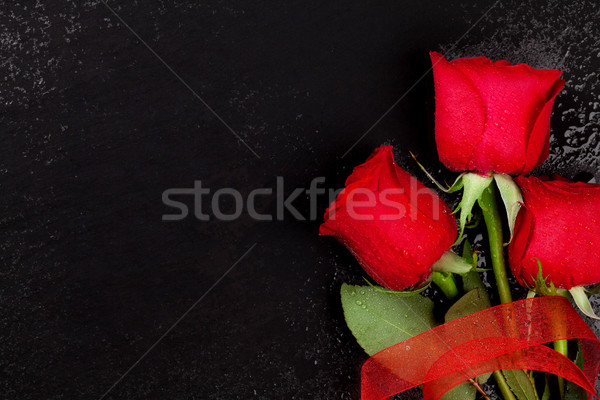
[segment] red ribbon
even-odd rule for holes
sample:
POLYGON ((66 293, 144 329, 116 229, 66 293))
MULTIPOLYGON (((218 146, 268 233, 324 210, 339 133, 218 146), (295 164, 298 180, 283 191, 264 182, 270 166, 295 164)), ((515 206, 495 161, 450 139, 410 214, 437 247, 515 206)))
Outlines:
POLYGON ((424 400, 436 400, 449 390, 460 383, 484 373, 502 369, 520 369, 544 371, 565 378, 584 388, 588 393, 588 400, 596 395, 594 386, 600 367, 600 343, 592 331, 564 297, 556 296, 527 299, 505 304, 481 311, 439 326, 388 348, 370 357, 362 366, 362 400, 380 400, 422 384, 424 400), (569 359, 542 344, 565 339, 580 339, 584 364, 583 371, 569 359))

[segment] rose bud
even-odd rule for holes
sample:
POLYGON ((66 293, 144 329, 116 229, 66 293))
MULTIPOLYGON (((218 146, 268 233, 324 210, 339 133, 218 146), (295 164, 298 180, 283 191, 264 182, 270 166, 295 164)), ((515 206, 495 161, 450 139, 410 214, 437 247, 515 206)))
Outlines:
POLYGON ((380 284, 393 290, 399 290, 418 287, 428 280, 432 272, 432 266, 441 258, 445 260, 454 258, 446 253, 453 244, 457 236, 457 226, 450 209, 436 194, 395 164, 391 146, 381 146, 368 159, 365 163, 355 168, 352 174, 346 179, 346 186, 326 212, 325 221, 320 227, 320 235, 331 235, 348 248, 369 275, 380 284))
POLYGON ((565 82, 559 78, 563 71, 546 69, 534 69, 525 64, 513 65, 506 61, 492 61, 485 57, 465 58, 448 61, 439 53, 431 51, 430 55, 433 66, 436 105, 435 118, 435 137, 440 160, 450 169, 457 172, 474 171, 487 174, 493 172, 514 175, 527 174, 546 160, 549 152, 550 118, 555 97, 561 90, 565 82))
POLYGON ((514 237, 509 246, 509 262, 514 275, 522 285, 530 288, 534 288, 541 267, 542 276, 559 288, 570 289, 600 282, 600 253, 598 249, 600 242, 600 185, 561 180, 545 181, 535 177, 519 177, 515 179, 522 190, 524 198, 524 204, 517 217, 514 237))

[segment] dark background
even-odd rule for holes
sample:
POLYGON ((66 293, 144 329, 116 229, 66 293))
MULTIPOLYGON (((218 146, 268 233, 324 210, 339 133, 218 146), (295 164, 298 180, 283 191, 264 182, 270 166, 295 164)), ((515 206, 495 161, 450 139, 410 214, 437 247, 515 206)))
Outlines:
MULTIPOLYGON (((317 236, 319 221, 297 221, 287 212, 284 221, 255 221, 246 214, 234 221, 200 221, 191 216, 179 222, 164 222, 161 216, 175 212, 160 200, 164 189, 192 187, 196 179, 213 191, 225 187, 237 188, 245 197, 254 188, 275 188, 277 175, 284 177, 286 195, 324 175, 327 187, 340 188, 346 176, 380 144, 394 144, 399 165, 423 178, 407 152, 412 151, 438 177, 446 176, 434 153, 431 72, 413 86, 429 68, 428 50, 443 51, 449 58, 481 55, 565 71, 566 86, 555 107, 551 158, 538 172, 558 171, 568 176, 599 177, 600 59, 600 10, 594 1, 475 1, 229 1, 111 1, 107 4, 152 48, 154 54, 100 1, 64 1, 50 2, 0 2, 0 397, 15 399, 113 399, 359 399, 359 367, 366 357, 344 325, 339 298, 341 282, 361 282, 361 271, 354 259, 331 238, 317 236), (349 148, 401 97, 397 105, 344 157, 349 148), (250 148, 251 152, 191 91, 195 91, 250 148), (250 249, 245 257, 224 275, 250 249)), ((266 214, 276 212, 275 196, 264 196, 257 207, 266 214)), ((303 194, 293 204, 308 218, 309 202, 303 194)), ((321 217, 328 200, 320 198, 318 213, 321 217)), ((192 208, 191 196, 180 198, 192 208)))

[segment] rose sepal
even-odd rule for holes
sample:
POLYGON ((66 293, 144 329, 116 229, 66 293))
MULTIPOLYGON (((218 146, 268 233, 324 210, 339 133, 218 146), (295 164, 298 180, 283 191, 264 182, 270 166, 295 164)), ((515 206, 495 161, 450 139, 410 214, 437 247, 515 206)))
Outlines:
POLYGON ((460 203, 454 211, 455 213, 460 211, 459 222, 460 232, 458 237, 459 241, 462 236, 467 222, 470 222, 472 210, 475 204, 481 197, 485 189, 489 187, 493 180, 493 175, 481 175, 477 173, 467 173, 462 175, 463 194, 460 203))
POLYGON ((451 186, 445 187, 437 181, 417 159, 411 151, 410 153, 417 164, 430 180, 435 184, 437 188, 445 193, 452 193, 464 188, 463 198, 454 212, 461 211, 460 218, 460 230, 459 241, 462 236, 467 222, 470 221, 472 208, 483 192, 491 183, 492 177, 499 191, 505 207, 508 220, 508 224, 510 232, 510 238, 506 245, 512 241, 517 215, 523 203, 523 197, 520 189, 509 174, 493 173, 486 175, 466 172, 459 175, 451 186))
POLYGON ((433 264, 432 269, 434 272, 445 273, 453 273, 457 274, 462 275, 466 274, 473 270, 480 272, 483 270, 476 269, 472 264, 467 261, 462 257, 451 251, 446 251, 438 261, 433 264))
POLYGON ((463 185, 462 177, 467 173, 460 174, 455 180, 453 184, 448 187, 445 187, 434 178, 427 170, 417 159, 415 155, 410 151, 411 156, 420 168, 425 174, 436 186, 439 190, 445 193, 452 193, 462 189, 463 185))
MULTIPOLYGON (((535 287, 530 289, 530 293, 539 294, 545 296, 561 296, 568 297, 569 293, 580 311, 588 317, 599 321, 600 319, 595 313, 590 303, 585 287, 581 286, 575 286, 569 289, 556 288, 553 282, 547 283, 548 278, 543 276, 541 263, 538 259, 539 271, 535 281, 535 287)), ((528 299, 530 296, 528 293, 528 299)))
POLYGON ((576 286, 569 289, 569 292, 573 298, 576 304, 580 311, 588 317, 596 320, 600 320, 600 318, 595 313, 591 305, 588 297, 583 286, 576 286))
POLYGON ((552 281, 548 281, 548 277, 543 275, 541 262, 538 258, 537 262, 539 267, 538 274, 534 281, 534 287, 529 288, 528 298, 533 297, 537 294, 544 296, 564 296, 569 292, 565 289, 557 288, 552 281), (533 295, 529 294, 533 293, 533 295))
MULTIPOLYGON (((427 171, 423 165, 418 162, 415 155, 411 152, 411 155, 417 164, 430 180, 442 191, 446 193, 453 193, 463 188, 463 195, 460 203, 454 211, 454 213, 460 211, 459 225, 460 229, 456 244, 461 238, 464 232, 467 222, 470 222, 472 208, 481 196, 483 192, 492 182, 494 174, 487 175, 470 172, 466 172, 459 175, 451 186, 445 187, 441 184, 427 171)), ((503 182, 502 177, 500 182, 503 182)), ((506 194, 507 198, 510 195, 506 194)))
POLYGON ((510 238, 507 244, 511 242, 514 235, 514 229, 518 213, 523 203, 523 197, 520 189, 509 174, 493 174, 494 179, 500 193, 502 199, 505 206, 510 234, 510 238))

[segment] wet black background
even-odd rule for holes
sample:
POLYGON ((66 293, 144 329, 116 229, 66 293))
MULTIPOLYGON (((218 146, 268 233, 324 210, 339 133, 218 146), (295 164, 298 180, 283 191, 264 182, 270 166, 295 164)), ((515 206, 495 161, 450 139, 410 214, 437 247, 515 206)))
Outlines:
MULTIPOLYGON (((453 56, 492 50, 487 56, 546 67, 587 56, 586 70, 571 70, 572 87, 599 68, 591 47, 600 36, 582 35, 593 44, 575 41, 563 30, 583 25, 582 16, 598 15, 593 2, 570 2, 567 15, 559 2, 497 2, 468 0, 436 1, 361 2, 109 1, 109 5, 135 34, 101 1, 3 3, 0 13, 0 98, 2 106, 0 114, 0 397, 26 399, 127 399, 358 399, 360 366, 366 357, 345 327, 338 297, 341 282, 360 282, 361 272, 353 258, 332 239, 317 237, 318 221, 297 221, 287 212, 284 221, 255 221, 245 213, 236 221, 200 221, 191 216, 179 222, 161 220, 174 210, 162 204, 161 194, 169 188, 191 188, 197 179, 213 191, 228 186, 246 195, 255 188, 276 188, 276 176, 284 177, 284 193, 308 186, 314 177, 325 176, 326 187, 339 188, 350 171, 382 143, 395 145, 399 164, 422 177, 407 153, 410 149, 437 175, 443 177, 431 137, 433 101, 429 69, 428 50, 442 50, 453 56), (389 110, 388 114, 344 156, 349 149, 389 110), (531 40, 542 30, 550 42, 531 40)), ((564 105, 563 112, 552 120, 559 137, 570 127, 564 105)), ((568 92, 568 103, 592 104, 597 95, 568 92)), ((275 195, 260 198, 257 209, 275 216, 275 195)), ((309 200, 302 194, 294 204, 305 217, 309 217, 309 200)), ((320 219, 328 201, 321 197, 317 213, 320 219)), ((555 150, 553 163, 568 160, 555 150)), ((592 162, 586 163, 589 174, 597 172, 592 162)), ((181 197, 191 209, 192 197, 181 197)))

